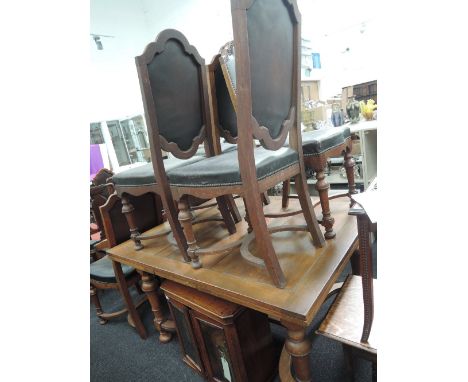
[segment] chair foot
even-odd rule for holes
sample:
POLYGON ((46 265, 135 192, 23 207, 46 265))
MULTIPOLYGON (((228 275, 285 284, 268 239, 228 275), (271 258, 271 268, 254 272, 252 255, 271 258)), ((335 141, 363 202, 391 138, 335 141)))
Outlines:
POLYGON ((336 233, 335 233, 332 228, 331 231, 326 231, 324 235, 325 239, 329 240, 334 238, 336 237, 336 233))
POLYGON ((178 219, 180 223, 183 228, 183 232, 187 241, 188 246, 187 253, 191 260, 192 267, 195 269, 198 269, 202 267, 202 265, 197 254, 198 246, 195 237, 193 233, 192 220, 192 215, 187 202, 183 197, 178 204, 179 210, 178 219))
POLYGON ((193 269, 198 269, 202 268, 202 264, 199 259, 198 255, 194 254, 196 253, 191 253, 189 250, 189 255, 191 259, 191 264, 193 269))
POLYGON ((101 325, 105 325, 108 321, 109 320, 103 319, 104 318, 98 316, 99 318, 99 324, 101 325))

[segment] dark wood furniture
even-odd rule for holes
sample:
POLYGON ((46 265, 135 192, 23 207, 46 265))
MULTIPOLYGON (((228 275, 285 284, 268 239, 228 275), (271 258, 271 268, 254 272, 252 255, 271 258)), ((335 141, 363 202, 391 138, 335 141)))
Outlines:
POLYGON ((101 206, 105 204, 109 196, 114 192, 113 185, 107 181, 113 176, 113 172, 107 169, 103 168, 97 173, 91 182, 90 189, 90 203, 92 220, 96 224, 97 228, 91 234, 98 232, 100 232, 100 238, 101 240, 105 239, 105 233, 102 226, 102 221, 99 209, 101 206))
MULTIPOLYGON (((301 133, 303 156, 305 167, 314 170, 317 181, 315 186, 318 192, 322 209, 322 217, 319 222, 325 227, 325 239, 331 239, 335 237, 333 226, 334 220, 330 212, 328 191, 330 187, 326 180, 325 173, 329 157, 343 156, 348 181, 349 195, 357 193, 354 178, 354 160, 351 154, 352 148, 352 141, 349 127, 345 126, 331 128, 301 133)), ((235 68, 234 42, 230 41, 221 48, 219 54, 215 56, 209 68, 212 98, 218 102, 213 101, 213 107, 214 123, 221 135, 230 143, 237 143, 237 126, 236 122, 237 98, 237 80, 235 68)), ((283 208, 288 208, 289 197, 297 197, 297 195, 290 195, 290 179, 283 181, 283 208)), ((285 146, 289 146, 290 142, 286 141, 285 146)))
POLYGON ((200 374, 210 381, 263 381, 272 380, 276 372, 279 352, 275 349, 267 315, 243 307, 171 281, 167 280, 160 285, 169 303, 170 309, 176 326, 184 362, 200 374))
MULTIPOLYGON (((132 240, 107 250, 109 255, 113 260, 135 267, 148 277, 159 276, 248 308, 261 312, 280 322, 287 328, 288 336, 280 361, 280 375, 282 380, 286 380, 292 363, 294 376, 303 381, 310 381, 310 369, 309 356, 311 344, 305 334, 308 327, 353 253, 357 247, 357 231, 355 218, 348 215, 349 201, 344 198, 338 198, 330 201, 335 217, 335 228, 337 235, 335 239, 326 241, 324 247, 318 248, 311 243, 309 235, 305 232, 293 233, 285 232, 271 236, 277 255, 284 270, 287 282, 284 289, 279 289, 271 284, 269 274, 265 266, 252 263, 244 260, 238 248, 228 255, 221 253, 207 258, 202 269, 197 270, 181 260, 178 250, 161 237, 149 240, 141 251, 135 251, 132 240)), ((240 239, 247 233, 248 223, 243 221, 237 224, 237 233, 231 236, 215 222, 194 226, 194 231, 202 246, 208 246, 216 242, 222 245, 240 239)), ((278 225, 291 225, 300 223, 302 219, 298 214, 277 219, 278 225)), ((265 213, 281 211, 281 197, 271 197, 271 204, 265 208, 265 213)), ((167 223, 144 233, 150 235, 166 229, 167 223)), ((212 208, 201 212, 201 217, 216 214, 216 210, 212 208)), ((292 199, 290 208, 297 208, 299 204, 297 200, 292 199)), ((244 214, 244 207, 237 198, 240 213, 244 214)))
MULTIPOLYGON (((138 284, 140 278, 135 268, 112 261, 107 255, 90 265, 91 300, 95 306, 97 315, 99 319, 100 324, 105 324, 108 320, 119 316, 128 312, 129 317, 129 321, 136 329, 141 338, 146 339, 147 335, 146 331, 136 310, 147 298, 141 299, 135 306, 128 290, 129 287, 135 286, 140 294, 142 294, 141 290, 138 284), (122 296, 126 307, 116 312, 107 313, 103 311, 97 292, 99 290, 105 290, 108 289, 118 289, 122 296)), ((100 212, 102 219, 103 229, 106 233, 107 241, 107 245, 112 247, 129 239, 128 227, 125 219, 121 213, 121 204, 120 199, 115 193, 110 196, 105 204, 100 207, 100 212)))
MULTIPOLYGON (((179 217, 189 244, 188 253, 192 260, 193 267, 197 269, 202 266, 198 255, 217 253, 214 248, 200 249, 194 236, 190 216, 182 198, 185 194, 208 198, 226 194, 240 194, 246 204, 252 234, 249 239, 255 239, 257 255, 265 265, 274 284, 283 289, 287 282, 272 243, 270 233, 288 230, 305 230, 310 233, 315 246, 322 247, 325 241, 318 225, 307 190, 301 143, 298 101, 300 97, 300 16, 295 1, 233 1, 231 5, 236 56, 235 64, 237 93, 236 106, 237 151, 232 151, 168 171, 170 187, 179 197, 179 217), (270 188, 291 177, 295 178, 299 198, 306 225, 291 227, 277 227, 269 230, 264 214, 261 195, 270 188), (263 147, 254 149, 254 139, 258 139, 263 147), (289 132, 289 148, 283 146, 289 132)), ((244 248, 244 252, 249 252, 249 248, 244 248)))
MULTIPOLYGON (((319 222, 325 227, 325 239, 333 239, 336 235, 333 229, 334 219, 331 214, 329 203, 330 198, 328 194, 330 186, 326 179, 325 172, 329 158, 340 156, 344 156, 344 165, 348 182, 348 195, 357 194, 354 176, 354 168, 355 162, 351 154, 352 148, 352 140, 349 127, 336 127, 302 133, 302 144, 304 155, 304 161, 305 167, 313 170, 317 180, 315 187, 319 195, 322 212, 322 216, 319 222)), ((283 208, 287 208, 290 196, 290 181, 288 180, 283 183, 283 208)), ((344 196, 337 193, 333 198, 344 196)))
MULTIPOLYGON (((209 111, 204 62, 195 49, 180 32, 173 30, 165 30, 158 35, 155 41, 149 44, 142 55, 135 58, 148 128, 152 163, 116 175, 112 178, 117 191, 122 197, 124 211, 127 216, 137 251, 143 247, 141 240, 148 239, 140 235, 140 228, 135 225, 132 214, 135 209, 127 202, 127 195, 138 195, 150 191, 160 195, 170 227, 165 234, 171 231, 185 261, 190 261, 187 251, 188 244, 178 218, 176 202, 180 199, 190 215, 188 199, 170 189, 168 178, 169 171, 186 166, 190 163, 203 160, 205 155, 196 155, 200 144, 204 144, 206 156, 214 155, 210 133, 211 120, 209 111), (163 160, 162 150, 171 153, 175 158, 163 160)), ((240 218, 232 196, 225 194, 219 194, 216 199, 224 224, 230 233, 236 232, 235 224, 240 218)))
POLYGON ((373 279, 372 268, 372 249, 370 236, 371 232, 376 232, 377 225, 376 207, 377 203, 377 192, 371 189, 354 198, 356 202, 348 213, 357 217, 359 245, 359 275, 350 275, 344 283, 341 290, 320 327, 317 333, 336 340, 342 343, 343 347, 349 376, 354 380, 352 355, 356 355, 371 361, 373 366, 373 379, 376 380, 378 332, 374 324, 374 300, 377 281, 373 279))

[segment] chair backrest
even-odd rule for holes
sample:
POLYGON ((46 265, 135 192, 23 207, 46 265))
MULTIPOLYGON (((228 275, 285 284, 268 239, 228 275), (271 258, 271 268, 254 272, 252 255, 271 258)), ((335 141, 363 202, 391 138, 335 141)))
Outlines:
POLYGON ((105 239, 106 237, 99 208, 104 205, 109 197, 114 191, 113 184, 107 182, 107 179, 113 175, 113 172, 107 169, 103 168, 96 175, 93 179, 91 183, 90 190, 90 201, 91 213, 97 226, 100 233, 101 239, 105 239))
MULTIPOLYGON (((237 127, 237 119, 235 107, 236 98, 231 80, 225 72, 222 55, 218 54, 213 59, 210 65, 208 66, 209 76, 210 91, 212 98, 213 123, 218 133, 229 143, 236 144, 238 132, 237 127)), ((229 43, 232 47, 232 42, 229 43)), ((214 140, 217 136, 216 134, 214 140)))
MULTIPOLYGON (((276 150, 283 146, 288 133, 292 129, 299 129, 300 110, 298 110, 300 65, 300 15, 295 0, 231 0, 233 30, 234 34, 236 89, 239 135, 246 133, 258 139, 265 148, 272 150, 276 150), (241 117, 239 123, 239 117, 243 112, 249 115, 241 117)), ((290 145, 297 149, 298 143, 293 144, 290 137, 290 145)), ((299 134, 293 134, 294 139, 299 134)))
POLYGON ((155 41, 147 45, 143 54, 135 58, 149 130, 152 157, 160 155, 161 149, 171 153, 176 157, 183 159, 189 158, 195 154, 200 143, 209 138, 211 129, 209 114, 205 65, 196 48, 190 45, 184 35, 177 30, 167 29, 158 34, 155 41))
MULTIPOLYGON (((114 192, 108 199, 106 203, 100 207, 100 213, 102 218, 103 226, 108 242, 110 248, 130 239, 130 230, 125 216, 122 212, 122 205, 121 198, 114 192)), ((162 211, 162 204, 158 195, 153 193, 147 193, 137 197, 129 195, 127 196, 130 202, 135 208, 134 212, 135 221, 140 231, 143 232, 162 223, 163 222, 162 211)))
POLYGON ((105 168, 103 168, 98 171, 94 177, 91 182, 93 186, 98 186, 106 184, 110 183, 107 180, 115 174, 110 170, 105 168))

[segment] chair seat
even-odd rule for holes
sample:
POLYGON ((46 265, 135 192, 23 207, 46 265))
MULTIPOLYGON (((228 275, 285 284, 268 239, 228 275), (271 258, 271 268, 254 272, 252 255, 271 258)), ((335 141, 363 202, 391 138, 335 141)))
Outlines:
POLYGON ((90 240, 90 250, 93 250, 98 243, 102 241, 100 240, 90 240))
MULTIPOLYGON (((231 150, 216 156, 192 163, 185 166, 177 167, 167 172, 170 184, 174 186, 195 187, 212 187, 241 185, 241 182, 237 150, 231 150)), ((262 147, 255 148, 255 163, 257 171, 257 179, 261 180, 293 165, 298 163, 298 153, 292 149, 284 147, 276 151, 267 150, 262 147)))
POLYGON ((351 135, 349 127, 340 126, 338 127, 328 128, 302 133, 302 144, 304 156, 317 156, 333 148, 343 144, 347 138, 351 135))
MULTIPOLYGON (((156 184, 156 181, 153 168, 152 163, 147 163, 147 164, 121 172, 113 176, 112 180, 115 185, 126 186, 139 186, 152 185, 156 184)), ((184 160, 176 158, 171 158, 164 160, 164 163, 166 172, 176 167, 184 166, 188 164, 196 162, 206 158, 205 155, 205 150, 202 144, 194 157, 184 160)), ((224 142, 220 144, 222 152, 236 151, 237 145, 224 142)))
MULTIPOLYGON (((147 163, 147 164, 124 171, 114 175, 112 178, 113 183, 118 186, 137 186, 154 185, 156 182, 152 163, 147 163)), ((164 160, 165 170, 167 171, 173 168, 186 165, 204 159, 204 156, 194 156, 186 160, 182 160, 177 158, 171 158, 164 160)))
MULTIPOLYGON (((110 283, 117 283, 112 264, 112 262, 107 255, 100 259, 90 264, 90 275, 91 279, 98 281, 110 283)), ((123 273, 126 278, 132 275, 135 270, 136 269, 132 267, 124 264, 122 264, 122 269, 123 273)))
MULTIPOLYGON (((377 336, 378 332, 376 310, 374 310, 374 316, 373 323, 368 343, 363 343, 360 341, 362 333, 364 320, 364 310, 362 284, 362 280, 360 276, 349 275, 345 281, 340 292, 331 307, 327 315, 317 331, 317 333, 368 352, 377 354, 377 336)), ((373 279, 373 289, 374 301, 377 301, 377 280, 373 279)))

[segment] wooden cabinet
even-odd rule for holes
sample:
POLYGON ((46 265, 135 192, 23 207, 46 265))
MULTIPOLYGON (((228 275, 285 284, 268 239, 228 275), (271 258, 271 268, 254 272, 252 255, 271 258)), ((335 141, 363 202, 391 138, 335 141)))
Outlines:
POLYGON ((171 312, 175 321, 184 362, 209 381, 230 382, 239 381, 268 381, 274 378, 279 357, 279 350, 273 346, 273 341, 267 316, 263 314, 181 285, 171 281, 166 281, 160 286, 167 298, 171 312))

